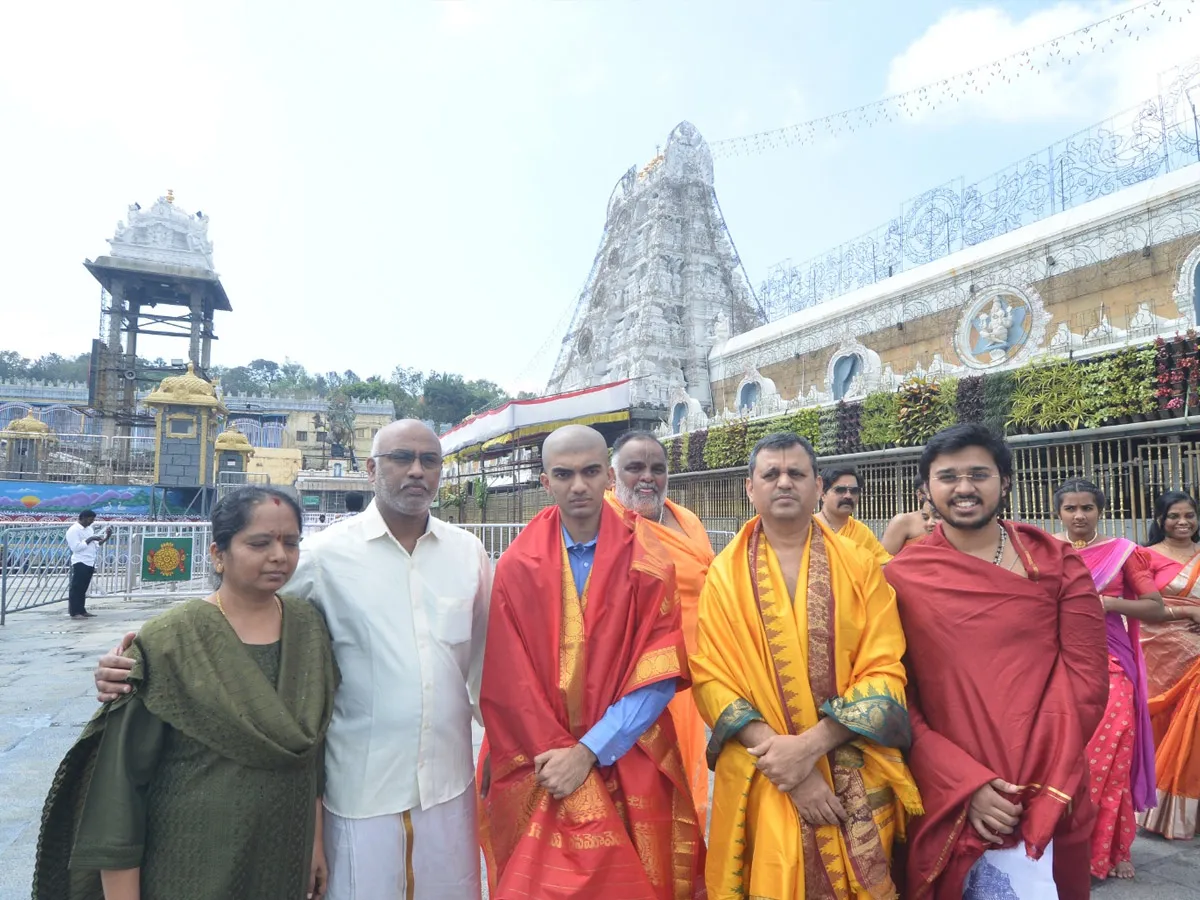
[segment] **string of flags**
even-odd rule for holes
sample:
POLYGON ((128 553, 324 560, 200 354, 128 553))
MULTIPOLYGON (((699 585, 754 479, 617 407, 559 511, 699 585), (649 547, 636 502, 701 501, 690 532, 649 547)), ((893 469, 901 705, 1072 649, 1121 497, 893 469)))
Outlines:
POLYGON ((760 154, 767 151, 810 144, 820 137, 834 137, 935 110, 997 86, 1042 73, 1056 66, 1069 66, 1077 59, 1097 53, 1104 53, 1120 39, 1137 41, 1154 29, 1178 24, 1195 11, 1196 0, 1146 0, 1136 6, 1052 39, 950 77, 846 110, 781 128, 710 142, 710 148, 714 158, 760 154))

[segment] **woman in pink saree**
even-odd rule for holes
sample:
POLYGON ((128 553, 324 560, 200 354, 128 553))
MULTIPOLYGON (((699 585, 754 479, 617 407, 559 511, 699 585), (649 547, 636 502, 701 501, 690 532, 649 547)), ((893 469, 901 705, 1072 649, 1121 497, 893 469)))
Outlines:
POLYGON ((1073 480, 1064 483, 1054 495, 1055 509, 1066 530, 1059 538, 1070 541, 1086 563, 1105 608, 1109 657, 1109 698, 1103 721, 1087 747, 1092 800, 1098 811, 1091 847, 1091 874, 1097 878, 1133 878, 1131 850, 1136 831, 1136 813, 1151 808, 1155 802, 1154 742, 1150 722, 1146 676, 1139 641, 1140 621, 1160 621, 1164 614, 1162 600, 1151 575, 1148 552, 1127 539, 1101 537, 1096 528, 1107 501, 1102 491, 1091 481, 1073 480))
POLYGON ((1143 828, 1169 839, 1190 840, 1196 835, 1197 808, 1200 803, 1200 553, 1197 544, 1197 503, 1188 494, 1167 491, 1157 500, 1150 540, 1151 568, 1166 602, 1166 619, 1159 624, 1146 624, 1141 631, 1141 643, 1147 669, 1151 721, 1156 744, 1157 808, 1143 812, 1138 821, 1143 828))

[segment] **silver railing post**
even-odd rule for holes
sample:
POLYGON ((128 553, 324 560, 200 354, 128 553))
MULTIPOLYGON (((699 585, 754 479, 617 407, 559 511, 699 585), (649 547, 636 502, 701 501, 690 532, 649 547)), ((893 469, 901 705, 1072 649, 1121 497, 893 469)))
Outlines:
POLYGON ((9 531, 0 532, 0 628, 5 624, 7 605, 8 559, 8 549, 9 531))

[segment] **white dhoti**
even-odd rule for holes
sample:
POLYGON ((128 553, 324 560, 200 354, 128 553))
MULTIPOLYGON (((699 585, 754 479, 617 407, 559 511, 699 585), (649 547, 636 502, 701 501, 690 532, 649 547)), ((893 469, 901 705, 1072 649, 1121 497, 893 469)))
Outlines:
POLYGON ((964 887, 963 900, 1056 900, 1058 893, 1053 877, 1053 842, 1050 842, 1040 860, 1035 861, 1028 858, 1023 844, 1011 848, 985 851, 969 872, 964 887))
POLYGON ((328 900, 479 900, 481 891, 475 793, 473 784, 460 796, 426 810, 416 809, 397 814, 361 819, 344 818, 325 809, 324 842, 329 874, 328 900))

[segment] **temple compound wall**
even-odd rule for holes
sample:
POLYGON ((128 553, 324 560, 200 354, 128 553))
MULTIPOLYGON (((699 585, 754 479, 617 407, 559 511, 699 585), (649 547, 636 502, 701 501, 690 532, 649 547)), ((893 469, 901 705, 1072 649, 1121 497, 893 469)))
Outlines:
POLYGON ((700 397, 676 398, 668 428, 675 432, 705 425, 707 414, 722 419, 768 415, 795 408, 861 398, 872 391, 893 390, 912 376, 965 375, 1015 368, 1041 356, 1077 358, 1187 330, 1196 324, 1200 292, 1200 166, 1191 166, 1123 190, 891 278, 819 304, 717 344, 710 354, 712 412, 698 410, 700 397))

